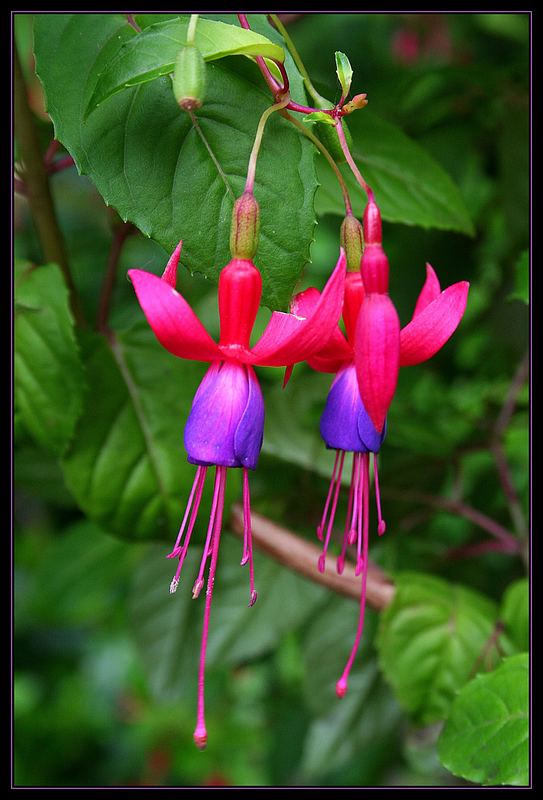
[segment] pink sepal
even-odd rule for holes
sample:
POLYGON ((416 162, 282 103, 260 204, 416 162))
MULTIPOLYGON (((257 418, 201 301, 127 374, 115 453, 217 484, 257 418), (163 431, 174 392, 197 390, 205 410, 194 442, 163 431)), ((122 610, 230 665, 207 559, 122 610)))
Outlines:
POLYGON ((388 409, 395 393, 399 368, 400 332, 400 325, 396 309, 387 294, 368 294, 364 299, 358 318, 355 342, 355 362, 361 399, 368 414, 378 432, 382 431, 388 409))
POLYGON ((252 350, 246 362, 263 366, 285 366, 306 360, 324 347, 332 336, 337 325, 342 310, 346 263, 344 252, 341 248, 340 256, 334 270, 318 300, 314 305, 311 315, 304 317, 278 312, 274 312, 261 338, 252 350))
POLYGON ((176 287, 177 271, 183 242, 180 240, 170 258, 162 275, 162 279, 175 289, 176 287))
POLYGON ((132 269, 128 272, 141 306, 152 329, 160 343, 173 354, 181 358, 205 361, 211 361, 223 358, 220 349, 207 332, 184 298, 173 288, 167 280, 145 271, 132 269))
POLYGON ((425 309, 441 292, 440 282, 434 270, 430 264, 426 262, 426 280, 420 293, 417 300, 412 319, 413 319, 425 309))
POLYGON ((469 286, 468 282, 463 281, 452 285, 443 291, 431 302, 400 332, 400 366, 410 366, 420 363, 428 359, 441 349, 456 329, 465 311, 469 286))

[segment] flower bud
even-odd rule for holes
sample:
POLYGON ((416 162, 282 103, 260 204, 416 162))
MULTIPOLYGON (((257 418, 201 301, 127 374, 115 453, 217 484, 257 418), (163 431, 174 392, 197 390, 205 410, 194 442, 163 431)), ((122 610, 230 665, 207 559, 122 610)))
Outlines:
POLYGON ((380 210, 371 194, 364 212, 363 221, 364 239, 366 244, 382 244, 382 224, 380 210))
POLYGON ((364 247, 364 242, 363 229, 361 224, 352 214, 348 214, 343 221, 340 232, 340 237, 341 245, 345 251, 347 264, 347 272, 359 272, 361 260, 364 247))
POLYGON ((174 95, 180 108, 187 111, 194 111, 202 106, 205 93, 206 81, 206 70, 204 58, 194 44, 188 44, 178 53, 172 78, 174 95))
POLYGON ((260 221, 259 216, 259 206, 252 192, 245 192, 242 196, 236 200, 233 210, 230 237, 230 246, 232 257, 236 259, 252 259, 257 251, 260 221))
POLYGON ((367 100, 367 96, 364 92, 364 94, 359 94, 353 97, 351 101, 342 106, 342 112, 345 114, 350 114, 354 111, 362 108, 366 106, 368 102, 367 100))
MULTIPOLYGON (((315 127, 315 131, 318 137, 328 150, 337 163, 342 163, 346 160, 334 126, 323 123, 317 123, 315 127)), ((350 151, 353 145, 352 137, 345 120, 343 120, 342 125, 348 147, 350 151)), ((318 107, 324 109, 331 109, 334 107, 332 103, 323 99, 322 102, 317 103, 318 107)))
POLYGON ((362 257, 361 270, 364 287, 367 293, 385 294, 388 292, 389 276, 389 268, 388 259, 381 245, 379 244, 368 244, 362 257))

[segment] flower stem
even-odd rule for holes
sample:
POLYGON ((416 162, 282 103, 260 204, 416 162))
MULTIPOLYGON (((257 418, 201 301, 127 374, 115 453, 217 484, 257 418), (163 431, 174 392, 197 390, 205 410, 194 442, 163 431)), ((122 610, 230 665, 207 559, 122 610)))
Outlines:
POLYGON ((342 191, 346 214, 348 215, 352 214, 352 205, 345 181, 335 161, 328 150, 316 136, 301 122, 290 114, 284 109, 281 114, 299 129, 302 134, 308 138, 314 145, 323 154, 333 170, 342 191))
POLYGON ((196 28, 199 16, 198 14, 191 14, 189 24, 187 30, 187 34, 186 45, 193 45, 195 40, 196 28))
POLYGON ((348 146, 343 128, 341 119, 337 119, 336 130, 341 147, 350 168, 357 181, 365 192, 369 200, 374 200, 373 192, 363 177, 354 160, 351 154, 348 146))
POLYGON ((249 161, 245 188, 245 192, 253 192, 256 169, 256 165, 266 122, 273 112, 284 108, 288 104, 290 99, 288 95, 286 97, 268 108, 264 111, 260 119, 257 129, 254 142, 249 161))
MULTIPOLYGON (((270 71, 263 57, 257 56, 255 60, 268 86, 275 97, 277 93, 281 88, 270 71)), ((249 23, 245 14, 237 14, 241 26, 245 29, 250 29, 249 23)))
POLYGON ((294 44, 285 27, 279 19, 277 14, 268 14, 269 17, 278 31, 280 32, 286 43, 289 51, 303 79, 306 89, 318 106, 321 104, 326 104, 328 101, 320 95, 313 85, 303 62, 294 44))
POLYGON ((96 329, 105 335, 109 334, 108 320, 111 303, 111 299, 115 283, 121 252, 127 237, 134 231, 134 226, 130 223, 124 223, 116 228, 111 245, 106 269, 100 295, 96 325, 96 329))

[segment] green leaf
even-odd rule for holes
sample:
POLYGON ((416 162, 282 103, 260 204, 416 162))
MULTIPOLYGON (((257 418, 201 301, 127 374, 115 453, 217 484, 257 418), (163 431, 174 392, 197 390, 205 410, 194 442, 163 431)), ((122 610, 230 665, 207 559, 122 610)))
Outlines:
POLYGON ((519 300, 527 305, 529 304, 529 276, 529 250, 524 250, 521 254, 516 264, 515 271, 515 288, 508 298, 510 300, 519 300))
MULTIPOLYGON (((36 16, 35 47, 37 70, 45 89, 48 109, 55 126, 55 136, 62 141, 75 160, 80 173, 89 174, 105 201, 170 252, 183 239, 183 264, 217 282, 220 269, 230 260, 229 235, 233 200, 242 193, 249 156, 260 115, 269 105, 269 93, 258 81, 258 70, 249 62, 245 72, 242 59, 232 59, 206 65, 208 90, 205 104, 198 115, 198 129, 177 107, 169 78, 163 77, 110 97, 85 121, 82 116, 102 70, 116 57, 124 42, 135 34, 121 15, 85 14, 66 15, 48 14, 36 16)), ((263 276, 263 305, 285 310, 308 257, 315 223, 313 201, 316 184, 312 145, 300 136, 287 121, 274 115, 267 124, 256 176, 255 194, 261 209, 260 247, 255 261, 263 276)), ((300 92, 301 80, 286 59, 296 92, 300 92)))
POLYGON ((526 651, 529 647, 529 583, 527 579, 523 578, 510 585, 506 591, 502 600, 500 611, 500 618, 505 624, 507 633, 513 642, 520 651, 526 651))
POLYGON ((342 95, 345 99, 348 95, 350 90, 352 80, 353 72, 351 65, 347 56, 340 51, 335 51, 336 71, 342 90, 342 95))
POLYGON ((303 117, 303 121, 306 122, 313 123, 320 122, 324 124, 329 125, 335 126, 335 122, 333 118, 329 115, 325 113, 320 111, 316 111, 308 114, 303 117))
MULTIPOLYGON (((456 692, 470 677, 475 669, 485 666, 481 657, 493 631, 496 618, 496 609, 493 603, 484 597, 470 590, 421 573, 404 573, 397 577, 395 599, 382 615, 377 642, 380 664, 400 703, 419 724, 429 724, 445 717, 456 692)), ((495 649, 489 656, 496 657, 495 649)))
POLYGON ((72 443, 63 460, 63 470, 67 484, 84 512, 108 531, 128 539, 152 539, 173 540, 178 529, 186 500, 196 469, 186 461, 182 435, 193 397, 205 370, 204 365, 175 358, 161 348, 148 326, 141 324, 121 334, 109 345, 104 338, 98 337, 89 345, 86 360, 89 388, 84 408, 72 443))
MULTIPOLYGON (((116 55, 100 73, 93 94, 88 103, 87 114, 112 95, 127 88, 150 81, 173 72, 177 55, 185 45, 189 18, 182 17, 172 20, 162 21, 149 27, 139 34, 134 33, 122 46, 116 55)), ((207 62, 234 55, 261 56, 280 61, 284 60, 283 48, 256 32, 220 22, 201 18, 196 26, 195 46, 207 62)))
POLYGON ((40 561, 35 574, 37 589, 34 598, 34 616, 51 624, 61 625, 80 624, 108 618, 116 604, 119 608, 123 590, 122 580, 127 578, 138 555, 137 549, 108 536, 99 528, 87 519, 73 525, 53 542, 40 561))
MULTIPOLYGON (((398 128, 364 109, 363 113, 353 115, 348 122, 354 142, 352 153, 364 176, 374 191, 384 219, 412 225, 458 231, 473 236, 473 226, 459 190, 446 172, 425 150, 408 137, 398 128)), ((334 176, 324 159, 318 159, 318 177, 321 184, 316 199, 317 214, 333 213, 344 217, 344 206, 340 189, 334 176)), ((343 168, 355 207, 363 199, 361 191, 350 172, 343 168)), ((356 215, 361 216, 362 208, 361 204, 356 215)))
POLYGON ((529 724, 528 720, 529 682, 529 654, 518 654, 508 658, 492 673, 478 676, 462 688, 455 700, 439 741, 439 754, 444 766, 454 774, 475 783, 486 785, 503 785, 524 786, 529 784, 529 724))
POLYGON ((17 408, 26 429, 40 445, 56 454, 62 453, 72 436, 75 424, 81 411, 84 388, 84 380, 65 283, 59 268, 53 264, 19 273, 15 287, 15 308, 14 395, 17 408))
MULTIPOLYGON (((240 567, 242 543, 223 532, 220 546, 207 651, 207 665, 212 666, 221 664, 238 665, 272 650, 284 634, 302 624, 316 604, 322 601, 327 593, 324 589, 286 570, 260 553, 255 552, 255 579, 259 599, 252 608, 248 608, 249 592, 248 567, 240 567)), ((164 549, 150 548, 136 575, 131 600, 131 611, 136 639, 149 677, 152 690, 159 697, 169 700, 186 692, 194 693, 201 633, 204 591, 198 603, 192 600, 191 589, 197 575, 201 557, 202 543, 191 546, 184 565, 180 583, 175 595, 169 595, 169 587, 177 562, 166 559, 164 549)))

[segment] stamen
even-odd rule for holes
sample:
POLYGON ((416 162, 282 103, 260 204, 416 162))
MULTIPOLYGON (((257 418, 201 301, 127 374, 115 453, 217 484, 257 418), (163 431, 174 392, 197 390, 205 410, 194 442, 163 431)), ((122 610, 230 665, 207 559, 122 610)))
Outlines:
POLYGON ((317 536, 321 542, 323 538, 323 532, 325 527, 330 501, 332 494, 336 476, 336 471, 340 454, 340 450, 337 450, 332 474, 328 494, 326 500, 324 509, 322 517, 320 524, 317 528, 317 536))
POLYGON ((197 489, 195 501, 193 506, 188 528, 183 547, 173 551, 176 555, 179 554, 179 563, 173 580, 170 585, 170 593, 174 593, 179 583, 179 578, 183 564, 187 554, 191 538, 198 512, 202 496, 207 470, 207 468, 203 468, 199 479, 200 481, 197 489))
POLYGON ((336 682, 336 693, 339 698, 343 697, 346 693, 348 686, 348 679, 359 645, 363 632, 365 611, 367 567, 369 520, 369 477, 368 464, 363 461, 363 516, 364 520, 363 529, 363 563, 359 620, 355 640, 348 660, 341 678, 336 682))
POLYGON ((359 472, 359 494, 360 496, 358 509, 357 528, 357 557, 355 569, 355 576, 360 575, 362 571, 364 562, 362 554, 362 525, 366 523, 366 500, 365 496, 366 492, 366 482, 369 488, 369 456, 366 452, 360 455, 361 463, 361 468, 359 472))
POLYGON ((339 458, 339 462, 335 484, 335 489, 332 502, 325 541, 323 547, 323 551, 319 557, 318 562, 318 570, 323 574, 325 570, 326 555, 330 540, 334 521, 338 502, 342 474, 345 457, 345 451, 338 451, 339 458))
POLYGON ((200 477, 202 471, 206 472, 207 468, 199 466, 197 469, 183 518, 178 534, 174 547, 167 557, 171 558, 175 557, 179 554, 180 548, 179 546, 191 507, 194 496, 200 477))
POLYGON ((218 471, 216 471, 213 496, 209 522, 206 537, 203 553, 197 578, 193 586, 192 594, 193 600, 198 597, 204 584, 204 573, 207 560, 211 553, 210 545, 215 524, 215 520, 220 484, 220 477, 218 471))
POLYGON ((378 477, 377 458, 377 454, 374 452, 373 457, 374 485, 375 491, 377 508, 378 516, 378 533, 380 536, 384 534, 386 530, 386 523, 382 517, 379 484, 378 477))
POLYGON ((249 492, 248 471, 244 467, 243 472, 243 499, 244 521, 244 529, 243 552, 242 559, 239 565, 243 566, 248 562, 249 558, 248 545, 248 541, 250 533, 250 497, 249 492))
POLYGON ((249 607, 251 607, 256 603, 258 595, 255 589, 254 574, 254 568, 251 519, 250 500, 250 491, 249 484, 248 471, 245 467, 243 470, 243 491, 244 513, 244 539, 246 535, 247 542, 246 553, 244 553, 245 560, 242 560, 242 565, 249 562, 250 580, 250 598, 249 607))
POLYGON ((356 490, 358 463, 359 456, 355 451, 353 454, 351 478, 348 501, 348 506, 343 540, 341 552, 336 561, 336 571, 340 576, 343 572, 345 563, 346 549, 349 544, 351 544, 352 520, 353 501, 356 490))
POLYGON ((207 732, 205 722, 205 705, 204 701, 205 679, 205 664, 211 606, 222 524, 227 469, 218 465, 216 469, 219 486, 218 500, 216 509, 211 560, 206 594, 198 678, 198 700, 197 723, 193 736, 194 742, 200 750, 205 749, 207 742, 207 732))

